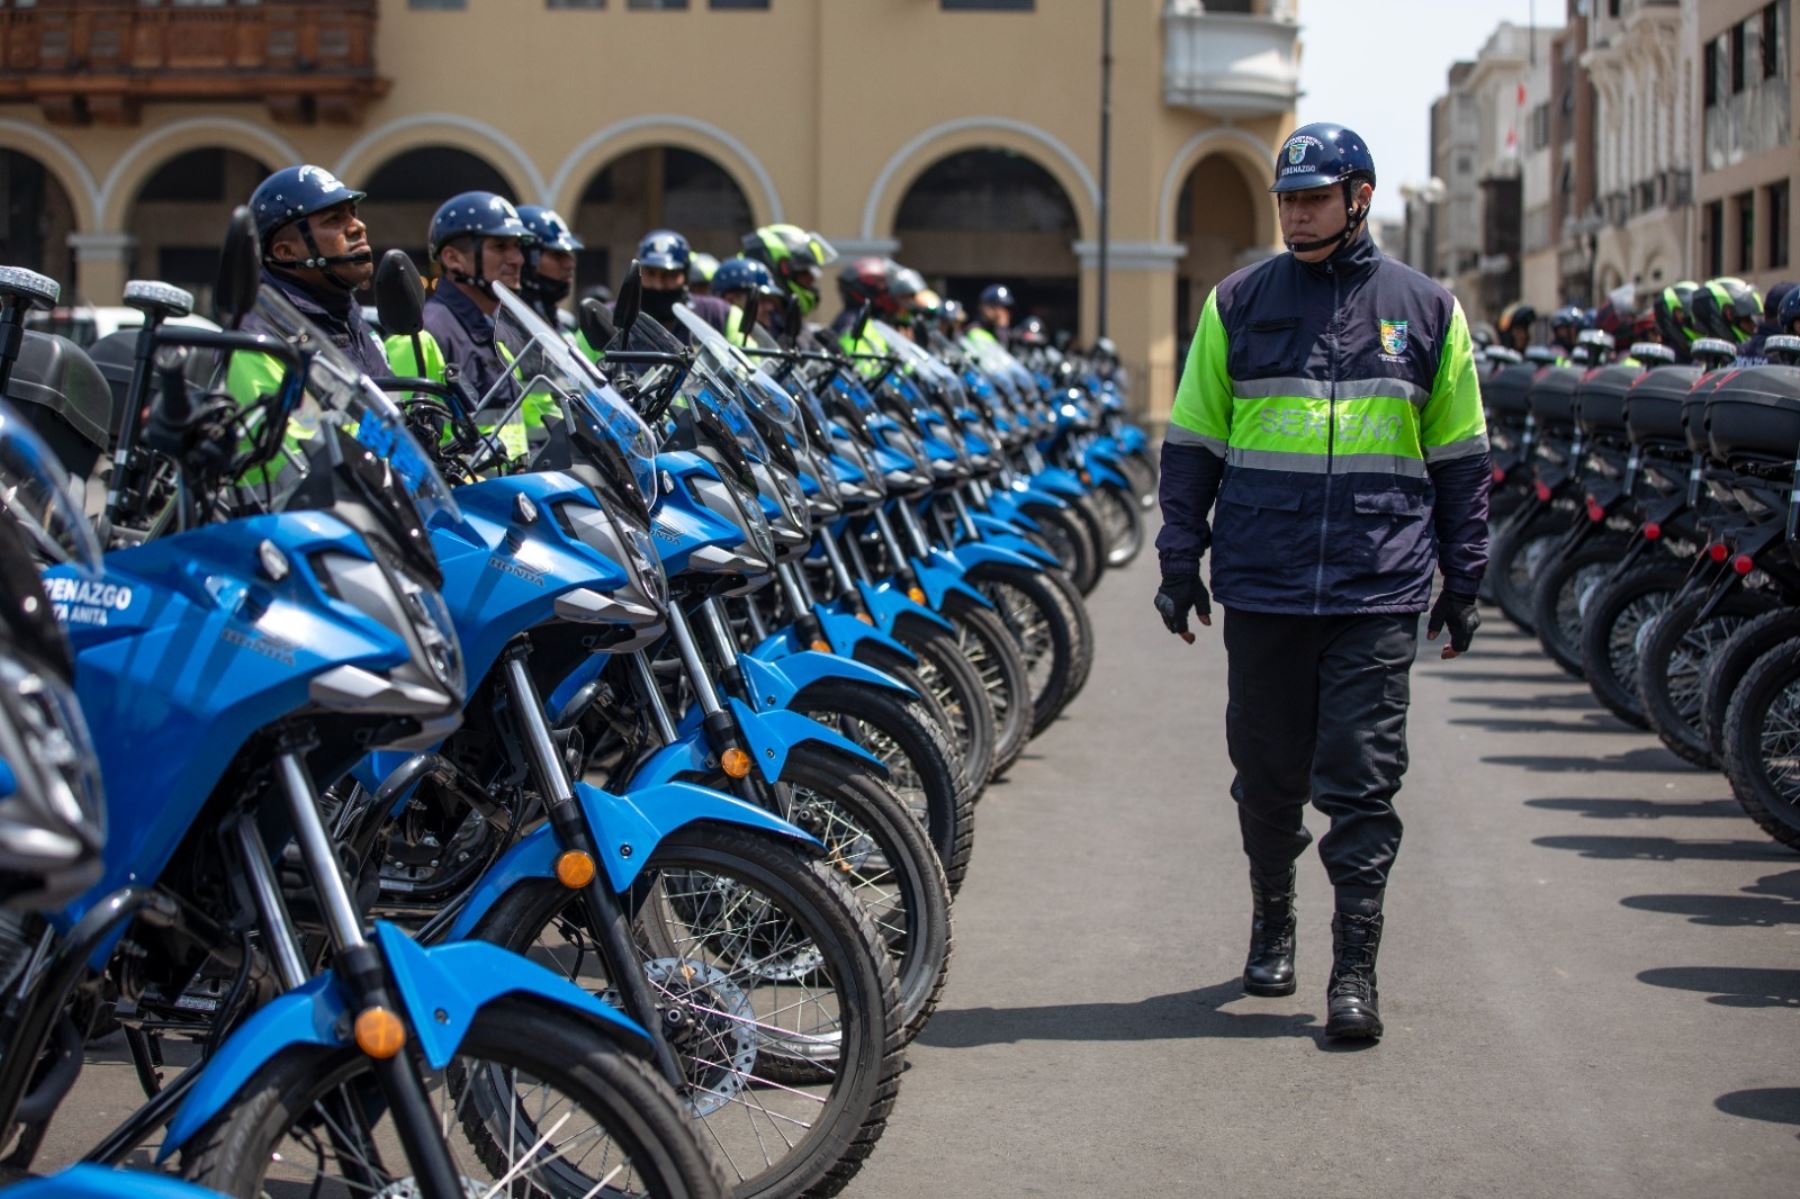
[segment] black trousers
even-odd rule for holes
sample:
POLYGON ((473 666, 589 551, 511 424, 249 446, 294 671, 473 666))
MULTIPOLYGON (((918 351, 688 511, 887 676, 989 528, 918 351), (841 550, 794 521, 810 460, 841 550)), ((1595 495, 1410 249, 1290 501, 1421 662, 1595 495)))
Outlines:
POLYGON ((1417 640, 1418 615, 1294 616, 1227 610, 1222 635, 1228 657, 1227 742, 1236 775, 1230 791, 1237 803, 1244 848, 1257 875, 1279 882, 1312 840, 1302 820, 1308 799, 1331 820, 1330 831, 1321 839, 1320 854, 1333 885, 1360 894, 1384 888, 1401 839, 1402 824, 1392 804, 1407 764, 1405 726, 1417 640))

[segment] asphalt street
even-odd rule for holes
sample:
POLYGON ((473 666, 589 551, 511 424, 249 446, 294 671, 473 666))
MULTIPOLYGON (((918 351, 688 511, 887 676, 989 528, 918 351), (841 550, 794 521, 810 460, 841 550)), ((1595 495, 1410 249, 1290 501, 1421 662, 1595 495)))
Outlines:
POLYGON ((1340 1051, 1322 1042, 1331 892, 1314 853, 1301 864, 1300 992, 1286 1000, 1244 997, 1238 980, 1250 920, 1224 746, 1224 657, 1216 626, 1189 649, 1160 629, 1150 605, 1157 569, 1150 552, 1091 596, 1099 652, 1089 687, 979 806, 975 863, 956 907, 957 956, 942 1007, 915 1047, 890 1130, 851 1194, 886 1199, 941 1195, 1489 1196, 1790 1196, 1800 1192, 1800 863, 1744 818, 1720 776, 1696 771, 1608 714, 1493 610, 1471 655, 1445 664, 1425 645, 1413 677, 1412 763, 1399 803, 1408 828, 1390 891, 1380 977, 1387 1036, 1376 1048, 1340 1051))
MULTIPOLYGON (((1216 627, 1188 648, 1162 631, 1149 604, 1157 573, 1149 551, 1090 597, 1099 650, 1089 687, 980 805, 975 864, 956 907, 957 957, 940 1012, 915 1046, 889 1132, 848 1194, 864 1199, 940 1196, 1794 1196, 1800 1184, 1800 858, 1768 841, 1740 812, 1720 777, 1687 768, 1646 734, 1623 727, 1493 611, 1470 656, 1445 664, 1426 646, 1414 675, 1411 769, 1399 800, 1408 830, 1391 890, 1380 974, 1387 1038, 1377 1047, 1341 1051, 1322 1042, 1331 894, 1315 856, 1302 863, 1299 994, 1282 1000, 1244 997, 1238 979, 1250 917, 1223 740, 1224 662, 1216 627)), ((54 1127, 40 1165, 70 1160, 141 1099, 117 1045, 100 1045, 54 1127)))

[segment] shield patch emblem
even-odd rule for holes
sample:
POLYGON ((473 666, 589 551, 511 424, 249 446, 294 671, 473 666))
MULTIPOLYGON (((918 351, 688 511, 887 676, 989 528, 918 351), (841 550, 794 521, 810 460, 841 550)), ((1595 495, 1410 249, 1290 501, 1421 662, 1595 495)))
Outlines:
POLYGON ((1408 344, 1408 322, 1404 320, 1384 320, 1379 320, 1379 334, 1383 353, 1392 356, 1400 356, 1405 354, 1408 344))

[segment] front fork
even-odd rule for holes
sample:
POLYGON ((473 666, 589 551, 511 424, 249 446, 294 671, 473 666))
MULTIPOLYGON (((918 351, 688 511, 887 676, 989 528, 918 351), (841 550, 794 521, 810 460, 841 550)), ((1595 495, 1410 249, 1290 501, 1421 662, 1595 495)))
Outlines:
MULTIPOLYGON (((303 759, 310 745, 290 741, 282 744, 276 759, 277 781, 309 881, 314 885, 333 950, 333 967, 356 1013, 379 1011, 393 1015, 405 1010, 396 998, 380 951, 364 935, 359 914, 343 876, 338 856, 320 815, 320 799, 303 759)), ((400 1142, 422 1192, 433 1199, 463 1199, 464 1192, 414 1057, 403 1051, 372 1059, 376 1079, 393 1116, 400 1142)), ((268 855, 254 824, 244 819, 236 830, 272 959, 283 986, 291 991, 307 980, 305 961, 275 883, 268 855)))
MULTIPOLYGON (((606 960, 608 974, 618 991, 626 1012, 650 1034, 650 1046, 665 1080, 679 1091, 688 1082, 664 1031, 663 1013, 638 962, 637 944, 631 937, 631 921, 602 868, 594 836, 575 799, 575 788, 544 713, 544 704, 525 666, 526 646, 517 645, 508 650, 504 662, 507 696, 525 746, 525 755, 563 851, 586 854, 593 870, 581 893, 588 906, 588 922, 606 960)), ((679 1018, 680 1013, 669 1007, 671 1018, 679 1018)))

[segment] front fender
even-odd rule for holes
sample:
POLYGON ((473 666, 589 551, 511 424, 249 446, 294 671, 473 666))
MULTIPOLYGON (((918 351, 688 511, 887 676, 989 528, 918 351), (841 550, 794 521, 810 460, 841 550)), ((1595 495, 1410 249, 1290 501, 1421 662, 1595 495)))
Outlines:
MULTIPOLYGON (((985 536, 979 544, 1021 555, 1045 567, 1060 569, 1062 565, 1053 553, 1015 533, 1007 532, 985 536)), ((972 548, 968 542, 956 547, 959 559, 966 548, 972 548)))
POLYGON ((868 665, 834 654, 811 651, 801 651, 781 658, 778 665, 749 655, 739 655, 738 665, 751 696, 751 703, 761 710, 791 707, 795 698, 811 684, 827 679, 842 679, 900 691, 909 697, 915 694, 912 689, 891 676, 868 665))
POLYGON ((755 711, 732 696, 728 702, 746 746, 767 781, 773 783, 779 780, 787 758, 794 748, 807 743, 817 743, 850 755, 867 763, 885 779, 888 773, 885 764, 866 749, 831 729, 798 713, 780 709, 762 712, 755 711))
MULTIPOLYGON (((892 637, 902 619, 910 616, 949 631, 953 630, 952 623, 931 608, 915 601, 897 586, 890 584, 872 585, 859 579, 857 587, 878 627, 892 637)), ((906 649, 908 662, 916 662, 916 655, 906 649)))
POLYGON ((1141 454, 1149 448, 1149 436, 1145 431, 1135 425, 1127 424, 1120 429, 1118 439, 1125 452, 1132 454, 1141 454))
POLYGON ((223 1109, 264 1065, 289 1048, 298 1045, 337 1046, 349 1039, 350 1017, 335 975, 327 971, 268 1003, 249 1017, 201 1067, 202 1074, 179 1108, 158 1154, 158 1162, 166 1160, 223 1109))
POLYGON ((1088 489, 1074 472, 1060 467, 1050 467, 1032 476, 1032 482, 1038 487, 1053 494, 1069 499, 1078 499, 1085 495, 1088 489))
MULTIPOLYGON (((769 832, 817 849, 816 839, 778 816, 709 788, 681 782, 634 788, 623 796, 580 783, 575 787, 604 862, 609 882, 621 893, 629 889, 662 840, 685 825, 706 821, 769 832)), ((555 861, 563 850, 549 824, 539 826, 505 852, 479 881, 446 935, 449 940, 466 939, 491 908, 517 884, 528 879, 555 879, 555 861)))
POLYGON ((1004 516, 989 512, 973 512, 972 515, 977 531, 984 537, 1000 535, 1016 535, 1021 529, 1032 532, 1040 531, 1036 520, 1019 511, 1014 511, 1004 516))
POLYGON ((1036 571, 1043 569, 1023 553, 987 541, 959 544, 951 551, 937 550, 933 557, 948 560, 948 565, 964 575, 979 566, 990 564, 1003 564, 1036 571))
POLYGON ((142 1170, 113 1169, 96 1165, 77 1165, 52 1176, 28 1180, 10 1185, 7 1189, 8 1199, 225 1199, 218 1192, 181 1181, 175 1178, 142 1170))
POLYGON ((1005 493, 1008 498, 1022 509, 1025 505, 1038 505, 1057 509, 1068 508, 1069 501, 1051 490, 1027 484, 1014 487, 1005 493))
POLYGON ((648 1033, 637 1023, 566 978, 518 954, 483 941, 460 941, 424 948, 390 923, 377 921, 375 932, 412 1030, 431 1069, 441 1070, 449 1064, 481 1009, 500 997, 518 994, 543 998, 560 1008, 573 1009, 598 1022, 604 1032, 638 1050, 648 1045, 648 1033))
POLYGON ((1094 488, 1109 484, 1121 488, 1129 494, 1130 490, 1128 482, 1120 472, 1090 451, 1084 458, 1083 467, 1090 479, 1094 488))
POLYGON ((941 610, 951 595, 959 595, 984 608, 992 608, 992 603, 981 593, 963 581, 964 568, 944 551, 934 549, 930 561, 913 559, 914 572, 932 608, 941 610))

